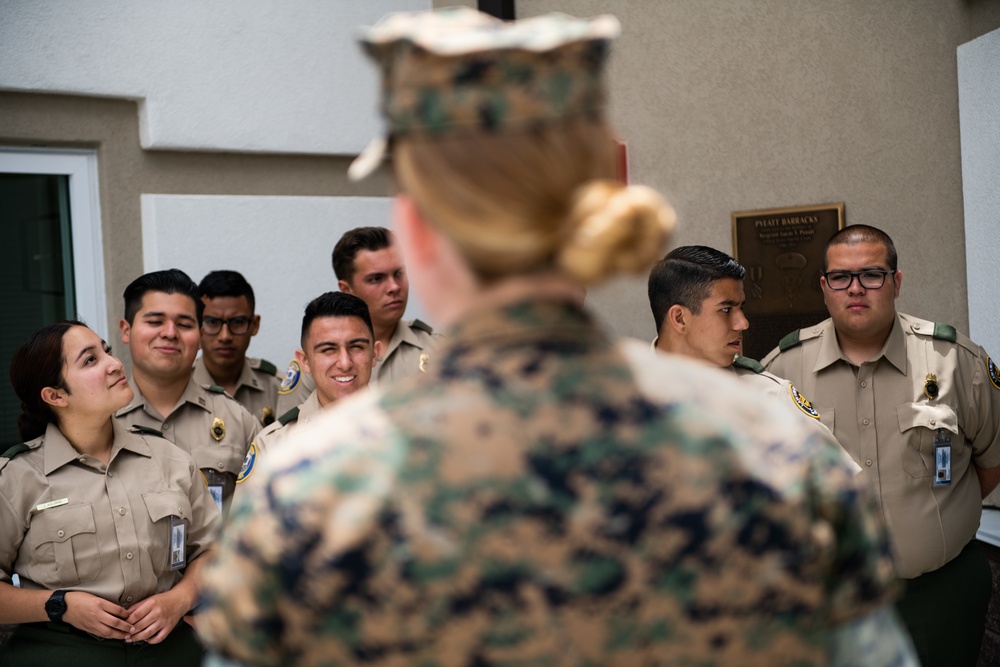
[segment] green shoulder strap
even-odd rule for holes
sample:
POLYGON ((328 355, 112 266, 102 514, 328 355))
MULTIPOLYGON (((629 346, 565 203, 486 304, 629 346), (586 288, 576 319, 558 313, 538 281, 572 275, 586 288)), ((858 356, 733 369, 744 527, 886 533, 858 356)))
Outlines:
POLYGON ((299 408, 300 407, 296 406, 285 413, 279 417, 277 421, 283 426, 287 425, 289 423, 297 420, 299 413, 299 408))
POLYGON ((743 356, 739 356, 734 360, 733 365, 737 367, 753 371, 755 373, 762 373, 765 369, 759 362, 751 358, 743 356))
POLYGON ((957 339, 957 331, 953 326, 938 322, 935 322, 932 336, 937 339, 945 340, 954 343, 957 339))
POLYGON ((258 369, 272 376, 277 376, 278 370, 276 366, 270 362, 264 359, 260 359, 258 369))
POLYGON ((2 454, 0 454, 0 458, 4 458, 11 459, 19 454, 30 450, 30 448, 27 444, 19 443, 14 445, 9 448, 2 454))
POLYGON ((800 344, 800 330, 796 330, 783 337, 779 342, 779 350, 782 352, 786 351, 800 344))
POLYGON ((147 435, 152 435, 163 438, 164 437, 162 432, 156 429, 147 426, 135 424, 131 428, 132 433, 147 435))

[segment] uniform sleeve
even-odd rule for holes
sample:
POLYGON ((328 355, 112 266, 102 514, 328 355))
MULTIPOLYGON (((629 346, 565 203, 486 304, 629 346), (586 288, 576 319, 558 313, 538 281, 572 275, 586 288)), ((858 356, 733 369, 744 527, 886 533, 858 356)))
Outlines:
POLYGON ((209 549, 215 543, 221 523, 221 515, 217 505, 212 496, 201 472, 192 459, 189 463, 189 468, 191 479, 188 493, 192 514, 190 526, 186 534, 188 561, 193 560, 209 549))
POLYGON ((897 595, 895 574, 887 532, 874 501, 874 492, 865 476, 854 474, 842 463, 833 449, 824 447, 813 459, 811 466, 812 501, 816 533, 821 536, 826 535, 827 552, 822 560, 825 564, 827 616, 831 625, 839 625, 871 613, 894 599, 897 595))
MULTIPOLYGON (((25 534, 26 528, 21 519, 5 494, 0 492, 0 582, 11 583, 13 573, 13 566, 25 534)), ((1 469, 0 474, 4 474, 1 469)))
POLYGON ((967 423, 972 427, 966 429, 966 435, 970 439, 976 467, 988 468, 1000 465, 1000 369, 981 347, 975 361, 977 367, 974 372, 969 404, 966 408, 970 413, 967 418, 967 423))

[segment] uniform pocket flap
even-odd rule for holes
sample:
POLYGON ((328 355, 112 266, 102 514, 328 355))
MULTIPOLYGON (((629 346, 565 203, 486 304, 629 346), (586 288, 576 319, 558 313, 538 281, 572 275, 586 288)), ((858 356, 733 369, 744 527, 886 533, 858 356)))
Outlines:
POLYGON ((154 523, 169 516, 177 516, 186 521, 191 522, 191 508, 189 498, 184 494, 177 491, 165 491, 163 492, 152 492, 143 494, 143 499, 147 508, 150 518, 154 523))
POLYGON ((77 535, 89 533, 97 533, 91 504, 75 505, 44 510, 32 519, 30 533, 33 546, 37 547, 47 543, 63 543, 77 535))
POLYGON ((932 430, 945 429, 957 435, 959 432, 957 415, 949 405, 943 404, 907 403, 897 406, 897 414, 900 431, 904 432, 913 428, 920 427, 932 430))

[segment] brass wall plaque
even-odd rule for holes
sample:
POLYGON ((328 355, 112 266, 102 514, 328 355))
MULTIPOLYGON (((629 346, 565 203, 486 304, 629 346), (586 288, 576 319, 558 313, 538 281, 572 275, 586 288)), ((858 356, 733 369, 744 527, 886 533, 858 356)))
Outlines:
POLYGON ((732 213, 733 235, 733 255, 746 269, 745 288, 747 300, 744 309, 751 326, 744 334, 744 355, 760 359, 776 346, 779 340, 792 330, 809 326, 828 317, 819 283, 826 243, 833 234, 844 226, 844 203, 736 212, 732 213))

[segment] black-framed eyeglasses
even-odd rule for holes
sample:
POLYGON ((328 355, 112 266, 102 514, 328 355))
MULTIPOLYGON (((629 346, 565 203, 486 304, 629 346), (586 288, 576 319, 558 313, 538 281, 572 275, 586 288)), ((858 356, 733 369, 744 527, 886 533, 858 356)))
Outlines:
POLYGON ((205 333, 209 335, 216 335, 220 333, 223 325, 228 326, 229 332, 233 335, 241 335, 248 332, 253 319, 242 316, 226 319, 205 316, 202 321, 202 326, 205 333))
POLYGON ((833 290, 845 290, 851 285, 855 278, 857 278, 861 286, 866 289, 879 289, 884 285, 886 276, 892 275, 897 271, 875 270, 867 270, 859 272, 837 271, 829 272, 824 274, 826 281, 828 287, 833 290))

